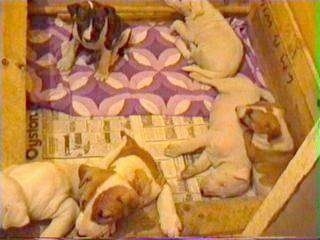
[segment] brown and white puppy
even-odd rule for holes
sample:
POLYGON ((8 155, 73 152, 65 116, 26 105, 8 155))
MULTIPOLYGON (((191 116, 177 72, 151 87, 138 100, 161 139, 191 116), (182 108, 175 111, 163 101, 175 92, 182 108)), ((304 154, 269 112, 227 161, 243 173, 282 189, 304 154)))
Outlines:
POLYGON ((294 144, 286 123, 284 119, 284 113, 282 109, 270 103, 264 102, 259 102, 251 105, 238 107, 236 109, 238 117, 245 129, 244 134, 245 143, 248 156, 253 165, 253 181, 256 192, 260 195, 266 196, 287 166, 294 154, 294 144))
POLYGON ((91 57, 87 63, 89 64, 98 59, 100 59, 95 77, 101 80, 106 80, 109 73, 109 67, 115 63, 119 55, 128 42, 130 37, 131 31, 127 24, 123 23, 120 17, 116 13, 114 8, 110 6, 104 6, 94 1, 85 1, 80 4, 76 3, 68 6, 68 10, 72 18, 73 24, 72 34, 66 47, 62 52, 62 58, 58 63, 58 68, 63 71, 69 71, 72 67, 75 61, 78 48, 81 45, 87 49, 93 50, 91 57))
POLYGON ((116 223, 137 208, 143 207, 156 199, 160 218, 160 225, 163 233, 171 237, 178 236, 181 229, 181 224, 175 208, 171 191, 157 167, 151 155, 143 149, 130 137, 123 137, 121 143, 110 152, 103 160, 88 160, 85 164, 70 161, 38 162, 13 166, 3 171, 0 175, 0 228, 5 230, 14 227, 23 227, 31 221, 52 220, 42 233, 41 237, 59 238, 66 235, 76 223, 76 229, 79 235, 93 238, 108 237, 116 231, 116 223))
POLYGON ((108 237, 116 231, 116 226, 118 222, 138 208, 142 208, 157 199, 157 207, 160 219, 160 225, 163 232, 168 236, 173 237, 178 236, 181 229, 181 223, 176 212, 170 187, 166 184, 162 174, 160 173, 152 156, 138 145, 132 138, 128 137, 128 141, 126 145, 107 170, 103 170, 82 165, 79 170, 81 195, 80 200, 81 212, 76 223, 76 228, 79 236, 98 237, 108 237))

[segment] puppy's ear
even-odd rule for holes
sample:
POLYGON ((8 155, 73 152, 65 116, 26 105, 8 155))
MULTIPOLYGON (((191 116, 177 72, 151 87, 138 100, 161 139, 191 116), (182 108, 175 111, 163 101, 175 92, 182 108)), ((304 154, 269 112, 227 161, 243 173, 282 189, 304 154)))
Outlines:
POLYGON ((80 4, 76 3, 74 4, 68 5, 67 7, 68 11, 70 14, 72 18, 74 18, 78 12, 79 8, 80 8, 80 4))

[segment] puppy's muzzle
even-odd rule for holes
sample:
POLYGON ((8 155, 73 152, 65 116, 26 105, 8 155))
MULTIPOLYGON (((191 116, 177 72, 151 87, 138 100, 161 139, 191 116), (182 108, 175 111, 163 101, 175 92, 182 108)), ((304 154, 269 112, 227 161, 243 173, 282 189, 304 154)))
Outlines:
POLYGON ((90 23, 90 25, 83 33, 83 37, 82 37, 84 41, 89 42, 91 42, 91 37, 93 28, 92 30, 92 23, 90 23))

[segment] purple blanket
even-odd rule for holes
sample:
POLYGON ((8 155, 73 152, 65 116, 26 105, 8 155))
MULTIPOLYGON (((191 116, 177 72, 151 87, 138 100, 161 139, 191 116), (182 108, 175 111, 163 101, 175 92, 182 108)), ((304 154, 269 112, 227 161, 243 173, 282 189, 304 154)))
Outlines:
MULTIPOLYGON (((56 67, 56 63, 61 57, 61 52, 70 35, 70 26, 55 18, 36 17, 30 20, 30 26, 28 34, 28 73, 29 79, 32 83, 32 88, 28 93, 29 106, 43 107, 64 112, 72 115, 85 116, 123 116, 153 114, 208 117, 211 106, 217 94, 214 89, 191 80, 181 68, 189 64, 173 44, 174 37, 170 34, 169 23, 153 23, 132 26, 132 36, 129 47, 124 57, 115 65, 109 78, 106 82, 97 81, 93 76, 95 67, 85 63, 89 53, 84 50, 80 54, 73 69, 70 74, 62 74, 56 67)), ((255 56, 247 34, 247 27, 244 20, 232 19, 231 24, 244 42, 246 50, 245 62, 240 71, 248 76, 259 85, 263 85, 263 80, 257 66, 255 56)))

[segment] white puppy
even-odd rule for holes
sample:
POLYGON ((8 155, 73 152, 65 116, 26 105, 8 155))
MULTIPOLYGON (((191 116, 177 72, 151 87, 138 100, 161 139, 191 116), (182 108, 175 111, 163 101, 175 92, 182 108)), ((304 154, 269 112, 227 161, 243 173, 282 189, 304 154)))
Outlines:
POLYGON ((274 97, 268 92, 256 86, 246 77, 240 74, 233 78, 219 79, 219 80, 201 75, 197 73, 191 73, 191 77, 194 79, 217 88, 220 94, 212 106, 213 110, 210 115, 210 120, 209 131, 205 134, 181 143, 170 144, 165 151, 166 155, 175 157, 185 153, 191 153, 201 148, 206 147, 198 160, 192 165, 187 168, 182 174, 182 178, 188 178, 203 172, 213 166, 214 171, 206 177, 202 179, 200 186, 202 193, 206 196, 212 196, 227 197, 239 195, 243 193, 248 189, 250 182, 251 164, 247 156, 242 129, 236 113, 237 106, 252 104, 263 98, 274 103, 274 97))
POLYGON ((0 177, 1 200, 0 205, 0 228, 5 229, 24 226, 31 221, 38 221, 48 219, 52 220, 40 237, 63 237, 70 231, 76 222, 78 234, 90 237, 109 237, 115 230, 115 223, 137 207, 142 207, 158 197, 157 205, 159 212, 161 227, 164 233, 171 237, 178 236, 181 229, 181 224, 177 215, 170 188, 165 183, 150 154, 138 147, 132 139, 128 142, 125 136, 121 143, 102 160, 90 160, 84 165, 65 162, 38 162, 14 166, 4 170, 0 177), (105 169, 112 164, 112 168, 105 169), (78 206, 80 202, 80 212, 78 206))
MULTIPOLYGON (((31 221, 39 221, 47 219, 52 219, 50 225, 42 232, 41 237, 62 237, 71 230, 79 213, 79 208, 77 202, 80 196, 78 170, 81 164, 69 164, 67 160, 65 163, 43 162, 36 162, 19 165, 15 165, 4 170, 0 176, 0 185, 1 195, 0 210, 1 228, 5 230, 12 227, 21 227, 26 225, 31 221)), ((125 145, 126 141, 124 139, 115 150, 109 154, 101 161, 92 161, 88 162, 89 165, 99 167, 105 167, 109 165, 111 160, 119 154, 121 150, 125 145)))
POLYGON ((190 47, 190 52, 182 41, 176 41, 176 45, 186 59, 192 58, 203 70, 200 69, 194 66, 192 70, 202 71, 210 70, 212 78, 222 78, 234 76, 238 69, 243 57, 243 47, 242 43, 228 22, 214 6, 206 0, 165 0, 168 5, 172 7, 185 16, 185 22, 177 19, 172 25, 172 29, 176 31, 190 47))

